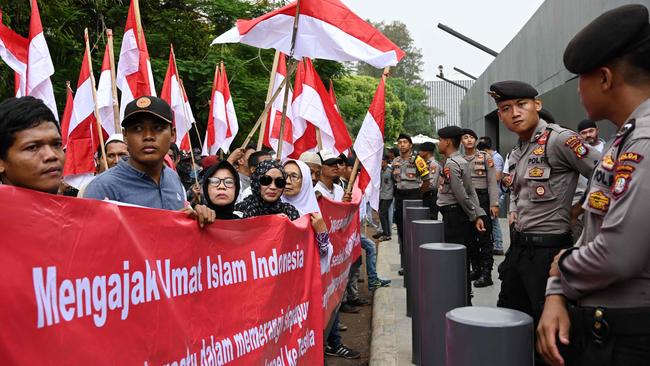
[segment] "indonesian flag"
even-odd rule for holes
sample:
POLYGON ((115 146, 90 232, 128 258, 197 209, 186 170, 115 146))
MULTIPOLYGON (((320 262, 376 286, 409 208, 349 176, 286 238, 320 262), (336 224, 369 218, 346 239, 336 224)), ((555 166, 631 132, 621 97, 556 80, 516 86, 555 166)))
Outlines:
POLYGON ((354 144, 354 149, 362 166, 361 172, 358 179, 360 189, 365 192, 370 204, 373 209, 378 210, 380 194, 382 156, 384 147, 385 97, 385 83, 383 78, 382 78, 376 92, 367 114, 363 122, 354 144))
MULTIPOLYGON (((64 167, 64 180, 73 187, 79 189, 91 180, 95 171, 95 166, 94 155, 99 145, 99 136, 97 133, 97 124, 94 112, 94 104, 93 100, 90 70, 88 62, 89 57, 87 48, 82 63, 80 74, 69 123, 67 138, 66 159, 64 167)), ((105 133, 104 137, 109 137, 105 133)))
POLYGON ((54 73, 54 68, 44 34, 36 0, 31 0, 31 11, 27 65, 26 90, 26 94, 42 100, 46 106, 50 108, 56 118, 58 118, 58 114, 52 84, 50 78, 54 73))
POLYGON ((339 110, 337 104, 337 100, 336 95, 334 89, 333 81, 330 78, 330 85, 329 92, 330 98, 335 107, 338 112, 339 110))
POLYGON ((114 112, 113 105, 114 103, 112 90, 109 46, 106 44, 99 82, 97 88, 97 101, 100 119, 104 130, 110 135, 122 132, 115 130, 114 112))
POLYGON ((203 147, 202 155, 215 155, 220 148, 225 152, 229 151, 230 146, 238 131, 238 125, 233 102, 230 92, 225 66, 221 63, 219 72, 216 73, 213 88, 205 140, 203 147))
MULTIPOLYGON (((377 30, 354 13, 339 0, 301 0, 298 29, 293 56, 298 58, 307 57, 340 61, 363 61, 378 68, 395 65, 404 56, 404 52, 377 30)), ((236 27, 216 38, 212 44, 225 43, 242 43, 263 49, 273 48, 287 54, 291 53, 291 42, 297 2, 293 2, 281 8, 251 20, 238 20, 236 27)))
POLYGON ((195 122, 191 108, 183 87, 180 80, 176 66, 173 48, 170 51, 169 63, 161 94, 161 98, 167 102, 171 107, 173 112, 174 118, 173 118, 176 130, 176 143, 181 150, 190 151, 189 134, 191 125, 195 122))
POLYGON ((68 80, 66 87, 66 102, 62 118, 61 119, 61 129, 62 141, 64 148, 67 146, 67 141, 72 114, 74 102, 74 98, 73 93, 70 87, 70 83, 68 80))
POLYGON ((126 105, 133 100, 142 96, 156 96, 152 71, 144 31, 138 32, 138 28, 142 26, 136 23, 135 8, 135 3, 139 0, 132 0, 130 4, 124 35, 122 42, 118 67, 116 74, 116 82, 117 86, 122 92, 120 104, 120 121, 123 118, 126 105))
MULTIPOLYGON (((281 126, 283 103, 283 98, 287 84, 282 89, 279 95, 274 101, 267 117, 264 141, 265 145, 272 148, 277 152, 281 126)), ((284 160, 293 152, 293 144, 294 138, 292 122, 293 116, 292 105, 287 105, 284 132, 283 146, 281 159, 284 160)), ((286 56, 281 52, 275 77, 273 93, 277 91, 278 87, 284 80, 287 76, 286 61, 286 56)), ((293 94, 290 88, 289 90, 288 100, 290 103, 293 99, 293 94)))
POLYGON ((19 97, 26 95, 26 85, 27 67, 29 40, 21 36, 9 28, 2 24, 2 13, 0 10, 0 58, 14 71, 16 84, 15 85, 14 96, 19 97))
POLYGON ((315 126, 320 129, 323 148, 332 151, 337 155, 352 147, 352 142, 344 122, 333 103, 327 90, 316 72, 310 59, 304 59, 299 66, 294 88, 294 100, 293 104, 294 122, 294 136, 298 135, 295 131, 296 125, 300 126, 305 124, 304 120, 309 122, 300 138, 295 140, 293 156, 313 149, 317 146, 315 126))

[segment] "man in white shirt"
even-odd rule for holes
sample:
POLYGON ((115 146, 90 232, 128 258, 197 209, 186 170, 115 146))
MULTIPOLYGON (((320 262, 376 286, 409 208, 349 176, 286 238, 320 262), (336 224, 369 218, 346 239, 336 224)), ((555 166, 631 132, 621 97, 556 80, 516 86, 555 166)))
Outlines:
POLYGON ((345 193, 343 189, 340 185, 334 183, 339 176, 339 169, 338 164, 343 162, 338 156, 327 150, 322 150, 319 154, 322 161, 321 173, 319 182, 315 185, 315 191, 334 201, 343 201, 345 193))

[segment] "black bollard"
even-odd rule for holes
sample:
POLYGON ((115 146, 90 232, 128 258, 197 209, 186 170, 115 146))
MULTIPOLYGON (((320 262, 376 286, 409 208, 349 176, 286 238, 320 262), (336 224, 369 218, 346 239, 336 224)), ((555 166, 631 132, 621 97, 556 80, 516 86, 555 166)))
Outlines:
MULTIPOLYGON (((407 207, 422 207, 422 200, 404 200, 402 204, 402 216, 403 238, 398 237, 399 244, 400 250, 400 264, 401 268, 405 268, 405 242, 408 235, 407 230, 407 226, 408 221, 406 221, 405 215, 407 207)), ((406 281, 404 281, 404 287, 406 287, 406 281)))
POLYGON ((445 317, 448 311, 465 305, 467 296, 466 281, 466 247, 459 244, 431 243, 419 246, 419 265, 420 271, 419 292, 420 346, 421 354, 420 358, 422 366, 445 366, 445 317))
POLYGON ((503 308, 477 307, 463 307, 449 311, 446 315, 446 348, 447 366, 497 365, 502 366, 530 366, 534 365, 533 330, 533 319, 528 315, 519 311, 503 308), (467 350, 471 344, 471 351, 467 350))
POLYGON ((427 219, 430 214, 430 209, 427 207, 406 207, 404 216, 405 218, 405 237, 404 250, 405 254, 404 279, 405 286, 407 289, 407 310, 406 315, 411 318, 412 314, 412 293, 417 291, 417 288, 410 287, 411 282, 410 278, 412 269, 412 256, 418 252, 413 250, 418 248, 412 245, 413 239, 413 221, 427 219))
POLYGON ((410 263, 411 269, 411 275, 409 278, 409 284, 410 288, 416 291, 411 291, 412 317, 412 362, 419 366, 421 359, 421 349, 420 345, 421 337, 421 313, 419 309, 419 300, 420 296, 419 292, 420 284, 420 272, 419 259, 420 253, 419 246, 423 244, 434 242, 442 242, 444 237, 444 227, 442 221, 432 220, 416 220, 412 222, 412 239, 411 246, 412 254, 410 263))

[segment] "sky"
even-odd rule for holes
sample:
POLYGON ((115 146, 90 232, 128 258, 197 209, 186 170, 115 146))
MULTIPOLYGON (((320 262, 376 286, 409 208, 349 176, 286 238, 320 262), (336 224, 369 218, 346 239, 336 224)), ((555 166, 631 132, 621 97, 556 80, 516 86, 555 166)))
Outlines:
POLYGON ((470 0, 342 0, 348 7, 363 19, 369 19, 374 22, 383 21, 388 23, 396 20, 405 23, 410 32, 416 47, 422 50, 424 64, 422 76, 424 80, 437 80, 438 65, 443 65, 445 77, 454 80, 468 78, 453 70, 454 66, 478 78, 489 65, 494 57, 437 28, 439 22, 498 52, 502 50, 526 23, 545 0, 502 0, 492 1, 470 0))

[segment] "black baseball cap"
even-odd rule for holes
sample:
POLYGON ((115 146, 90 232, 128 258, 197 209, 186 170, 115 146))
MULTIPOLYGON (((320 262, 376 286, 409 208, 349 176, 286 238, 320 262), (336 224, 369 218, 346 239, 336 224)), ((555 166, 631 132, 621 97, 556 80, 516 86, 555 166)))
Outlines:
POLYGON ((125 108, 124 117, 121 123, 121 127, 125 127, 138 120, 138 117, 148 116, 157 118, 170 124, 173 125, 173 115, 172 110, 168 103, 162 99, 152 96, 142 96, 128 103, 125 108))

